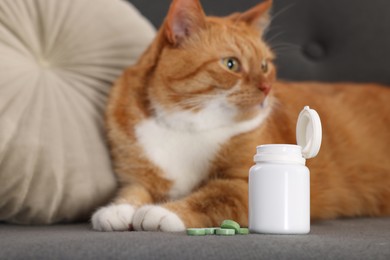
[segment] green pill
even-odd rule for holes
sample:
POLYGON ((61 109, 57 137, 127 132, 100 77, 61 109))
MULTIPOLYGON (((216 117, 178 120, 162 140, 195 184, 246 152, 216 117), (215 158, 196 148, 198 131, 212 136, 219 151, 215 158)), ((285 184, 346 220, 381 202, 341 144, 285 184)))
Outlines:
POLYGON ((238 232, 238 234, 245 235, 249 234, 249 229, 247 228, 240 228, 238 232))
POLYGON ((224 220, 221 224, 221 228, 226 229, 231 229, 235 230, 235 233, 238 233, 240 229, 240 225, 236 222, 232 220, 224 220))
POLYGON ((206 235, 206 230, 203 228, 188 228, 187 231, 187 235, 194 236, 202 236, 206 235))
POLYGON ((218 228, 204 228, 205 230, 205 234, 208 235, 214 235, 216 233, 216 229, 218 228))
POLYGON ((228 236, 235 235, 235 231, 234 229, 230 229, 220 228, 221 229, 216 229, 216 234, 219 235, 228 236))

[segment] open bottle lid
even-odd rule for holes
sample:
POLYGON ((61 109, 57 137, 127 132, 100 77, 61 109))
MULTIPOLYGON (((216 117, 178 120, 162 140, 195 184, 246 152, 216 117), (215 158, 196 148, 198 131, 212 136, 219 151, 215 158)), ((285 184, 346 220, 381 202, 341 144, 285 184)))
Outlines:
POLYGON ((320 118, 318 114, 315 110, 309 108, 309 106, 305 106, 303 110, 300 113, 298 119, 296 128, 296 132, 297 144, 302 147, 302 154, 304 158, 309 159, 315 157, 318 153, 321 145, 322 137, 322 128, 320 118))

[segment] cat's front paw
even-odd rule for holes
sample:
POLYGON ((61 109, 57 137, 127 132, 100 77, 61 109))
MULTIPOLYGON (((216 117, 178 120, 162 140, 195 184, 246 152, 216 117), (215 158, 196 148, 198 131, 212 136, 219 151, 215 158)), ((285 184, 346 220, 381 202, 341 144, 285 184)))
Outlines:
POLYGON ((138 209, 134 215, 133 222, 134 229, 140 231, 153 231, 176 232, 185 231, 185 226, 183 222, 178 215, 171 211, 165 208, 158 206, 147 205, 142 207, 138 209))
POLYGON ((125 231, 129 230, 129 226, 131 225, 135 209, 134 207, 128 204, 121 204, 117 205, 113 204, 105 207, 103 207, 98 210, 93 214, 91 222, 94 230, 103 231, 125 231))

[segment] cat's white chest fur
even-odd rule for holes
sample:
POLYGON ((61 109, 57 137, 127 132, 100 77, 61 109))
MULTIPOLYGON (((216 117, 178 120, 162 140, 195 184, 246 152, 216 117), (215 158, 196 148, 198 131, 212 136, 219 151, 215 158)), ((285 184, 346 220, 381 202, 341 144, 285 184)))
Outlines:
MULTIPOLYGON (((165 177, 172 182, 171 190, 169 195, 173 200, 184 196, 188 194, 207 177, 211 162, 215 157, 223 143, 227 141, 235 135, 249 131, 260 125, 269 112, 263 110, 259 115, 252 119, 244 122, 224 125, 221 121, 221 115, 215 114, 215 109, 212 118, 209 117, 210 113, 207 110, 203 116, 202 113, 193 114, 192 112, 179 112, 168 115, 164 115, 164 122, 161 121, 161 117, 153 117, 143 121, 135 127, 137 140, 149 160, 161 169, 165 177)), ((233 119, 226 118, 225 123, 233 119)))

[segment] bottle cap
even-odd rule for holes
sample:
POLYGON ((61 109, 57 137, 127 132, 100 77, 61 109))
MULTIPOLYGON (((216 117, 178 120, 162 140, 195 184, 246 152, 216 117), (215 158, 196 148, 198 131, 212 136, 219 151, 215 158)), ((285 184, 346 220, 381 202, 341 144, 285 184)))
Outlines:
POLYGON ((300 113, 298 119, 296 128, 296 132, 297 144, 302 147, 302 153, 303 157, 307 159, 315 157, 318 153, 321 145, 322 137, 322 130, 320 118, 318 114, 315 110, 309 108, 309 106, 305 106, 303 110, 300 113))

